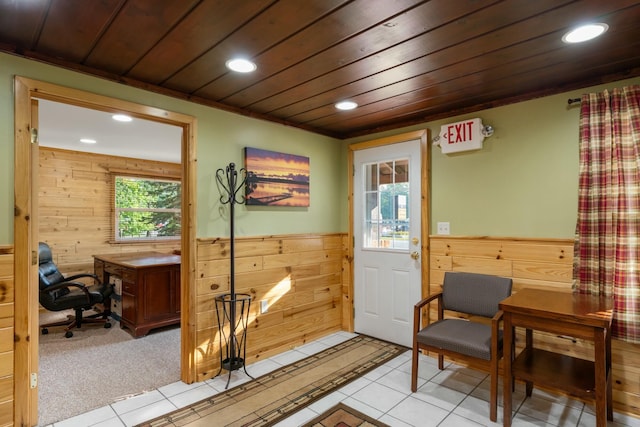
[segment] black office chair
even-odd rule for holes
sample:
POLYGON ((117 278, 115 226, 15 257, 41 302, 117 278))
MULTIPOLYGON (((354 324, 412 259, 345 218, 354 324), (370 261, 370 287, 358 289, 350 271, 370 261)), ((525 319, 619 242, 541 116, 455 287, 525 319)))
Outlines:
POLYGON ((42 334, 48 334, 48 327, 59 326, 65 326, 65 337, 69 338, 73 336, 72 328, 81 328, 83 323, 102 323, 106 329, 111 327, 108 317, 110 313, 110 296, 113 291, 113 286, 101 283, 96 275, 87 273, 70 276, 66 278, 61 274, 53 261, 50 247, 45 243, 39 242, 39 302, 46 309, 50 311, 59 311, 71 309, 75 310, 75 316, 69 315, 66 320, 48 323, 40 326, 42 334), (104 310, 95 314, 83 317, 83 312, 92 308, 97 304, 104 304, 104 310), (76 280, 80 278, 91 278, 96 284, 90 286, 76 280))

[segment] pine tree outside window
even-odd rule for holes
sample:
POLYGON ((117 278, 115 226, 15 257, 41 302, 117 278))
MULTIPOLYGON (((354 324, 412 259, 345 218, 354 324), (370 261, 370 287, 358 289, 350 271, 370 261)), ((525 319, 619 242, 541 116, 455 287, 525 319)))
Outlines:
POLYGON ((144 177, 118 175, 114 177, 115 197, 115 240, 121 242, 127 241, 179 239, 181 234, 181 182, 178 180, 144 177))

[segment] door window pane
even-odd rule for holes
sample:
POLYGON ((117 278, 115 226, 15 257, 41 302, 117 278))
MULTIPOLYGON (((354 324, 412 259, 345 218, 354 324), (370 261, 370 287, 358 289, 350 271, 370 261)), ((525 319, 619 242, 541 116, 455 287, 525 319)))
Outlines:
POLYGON ((409 159, 401 159, 372 163, 364 165, 365 187, 363 204, 365 208, 363 231, 364 241, 363 248, 385 248, 403 250, 409 250, 409 241, 410 219, 408 215, 409 197, 409 159))

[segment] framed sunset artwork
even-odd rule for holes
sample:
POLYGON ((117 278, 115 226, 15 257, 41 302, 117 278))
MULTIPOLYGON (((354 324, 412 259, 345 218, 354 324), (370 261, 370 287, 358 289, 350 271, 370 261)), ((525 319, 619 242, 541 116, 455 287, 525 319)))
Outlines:
POLYGON ((310 181, 309 166, 309 157, 282 153, 255 148, 245 147, 245 167, 247 174, 245 189, 246 205, 277 206, 308 207, 310 203, 309 185, 310 181))

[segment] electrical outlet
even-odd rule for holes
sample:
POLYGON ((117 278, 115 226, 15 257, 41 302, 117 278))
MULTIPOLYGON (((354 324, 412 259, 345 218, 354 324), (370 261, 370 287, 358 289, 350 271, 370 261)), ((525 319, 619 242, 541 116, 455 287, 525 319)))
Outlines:
POLYGON ((261 304, 260 309, 262 315, 268 311, 268 301, 266 300, 261 300, 261 304))
POLYGON ((438 222, 437 225, 437 234, 440 235, 449 235, 450 233, 450 223, 448 222, 438 222))

